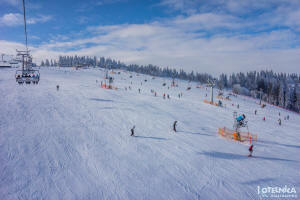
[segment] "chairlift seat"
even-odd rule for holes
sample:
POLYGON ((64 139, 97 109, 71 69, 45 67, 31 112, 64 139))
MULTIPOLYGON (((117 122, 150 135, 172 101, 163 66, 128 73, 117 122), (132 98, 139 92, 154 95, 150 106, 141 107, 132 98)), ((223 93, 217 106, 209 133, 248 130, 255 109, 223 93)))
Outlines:
POLYGON ((17 70, 15 75, 16 81, 17 82, 20 84, 23 84, 25 82, 27 84, 34 83, 34 84, 39 82, 40 76, 39 70, 17 70))

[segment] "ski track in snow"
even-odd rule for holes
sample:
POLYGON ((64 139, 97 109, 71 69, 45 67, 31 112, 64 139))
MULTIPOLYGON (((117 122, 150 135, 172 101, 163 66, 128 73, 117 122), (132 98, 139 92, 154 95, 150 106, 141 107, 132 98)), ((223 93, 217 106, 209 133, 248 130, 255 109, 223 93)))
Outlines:
POLYGON ((257 186, 266 187, 285 186, 296 187, 297 192, 300 191, 299 153, 300 147, 300 115, 268 105, 262 110, 255 100, 240 96, 232 97, 232 101, 223 101, 226 106, 221 108, 203 103, 206 94, 210 94, 209 90, 195 88, 196 84, 178 80, 179 87, 166 89, 172 80, 167 78, 160 78, 121 71, 121 74, 111 74, 115 79, 114 84, 119 90, 106 90, 98 87, 106 72, 101 69, 74 70, 67 68, 41 68, 41 80, 39 85, 18 85, 14 82, 14 69, 1 69, 0 78, 1 105, 0 114, 0 199, 179 199, 263 199, 257 193, 257 186), (247 158, 248 146, 237 142, 229 141, 219 137, 217 133, 219 127, 232 127, 233 119, 233 111, 246 114, 250 132, 258 134, 258 141, 254 148, 253 158, 247 158), (172 123, 178 120, 177 133, 172 132, 172 123), (134 124, 136 137, 130 137, 130 130, 134 124), (282 126, 278 125, 278 112, 281 112, 282 126), (172 99, 162 99, 163 92, 170 95, 172 99), (158 93, 157 98, 150 92, 152 88, 158 93), (282 120, 285 115, 290 115, 290 121, 282 120), (60 84, 60 90, 56 91, 56 84, 60 84), (176 96, 183 91, 183 98, 176 96), (258 109, 258 114, 254 115, 254 109, 258 109), (189 91, 185 91, 188 86, 193 88, 189 91), (238 103, 241 109, 235 108, 238 103), (262 122, 264 115, 267 120, 262 122), (165 82, 167 86, 161 86, 165 82), (128 86, 133 87, 129 91, 128 86), (141 88, 141 94, 137 91, 141 88))

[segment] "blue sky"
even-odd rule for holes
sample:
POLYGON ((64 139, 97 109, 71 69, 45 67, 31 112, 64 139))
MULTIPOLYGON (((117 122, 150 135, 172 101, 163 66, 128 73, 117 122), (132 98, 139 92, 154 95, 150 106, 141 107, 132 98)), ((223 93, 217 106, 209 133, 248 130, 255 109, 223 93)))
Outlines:
MULTIPOLYGON (((126 63, 149 64, 156 64, 163 67, 169 67, 182 68, 188 71, 192 70, 213 73, 269 69, 277 71, 300 73, 300 0, 262 0, 258 1, 250 0, 212 0, 208 1, 200 0, 89 0, 82 1, 70 0, 56 0, 48 1, 26 0, 28 25, 29 45, 36 62, 46 58, 56 58, 60 55, 74 55, 105 56, 120 60, 126 63)), ((21 0, 0 0, 0 53, 14 54, 15 48, 23 48, 24 41, 21 0)))

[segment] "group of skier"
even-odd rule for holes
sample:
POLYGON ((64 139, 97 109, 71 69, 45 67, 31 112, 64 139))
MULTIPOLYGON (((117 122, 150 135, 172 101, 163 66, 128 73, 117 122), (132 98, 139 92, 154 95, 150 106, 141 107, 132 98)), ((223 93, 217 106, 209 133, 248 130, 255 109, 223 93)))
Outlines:
MULTIPOLYGON (((240 131, 239 133, 238 129, 239 127, 243 127, 247 126, 247 123, 245 114, 242 114, 236 117, 236 131, 239 136, 240 131)), ((248 157, 252 157, 254 146, 255 145, 251 144, 248 149, 249 153, 248 157)), ((177 131, 177 125, 178 121, 174 121, 172 126, 173 128, 174 133, 178 132, 177 131)), ((131 136, 135 136, 135 126, 134 126, 130 129, 131 135, 131 136)), ((165 93, 164 92, 162 96, 164 100, 165 99, 167 98, 170 99, 170 95, 165 93)), ((155 95, 153 96, 157 96, 157 92, 152 89, 151 88, 151 93, 155 95)), ((282 122, 280 118, 278 119, 278 123, 281 127, 282 122)), ((178 93, 178 98, 180 98, 182 97, 182 93, 178 93)), ((288 116, 284 117, 285 120, 289 120, 289 116, 287 115, 288 116)), ((237 109, 241 108, 239 104, 236 104, 237 109)), ((138 87, 138 92, 141 93, 141 89, 139 88, 138 87)), ((254 114, 257 115, 257 110, 256 111, 255 109, 254 114)), ((266 119, 264 115, 263 120, 264 122, 266 119)), ((163 86, 167 85, 164 82, 163 86)), ((125 90, 127 90, 127 87, 125 87, 125 90)), ((281 115, 279 111, 279 116, 281 115)), ((141 81, 141 85, 143 85, 142 83, 141 81)), ((131 89, 130 85, 129 88, 130 89, 131 89)), ((231 105, 234 106, 234 104, 231 105)), ((132 82, 131 83, 132 85, 132 82)), ((57 89, 58 91, 58 88, 57 89)), ((207 94, 206 95, 207 97, 207 94)), ((220 104, 221 106, 221 103, 220 104)))

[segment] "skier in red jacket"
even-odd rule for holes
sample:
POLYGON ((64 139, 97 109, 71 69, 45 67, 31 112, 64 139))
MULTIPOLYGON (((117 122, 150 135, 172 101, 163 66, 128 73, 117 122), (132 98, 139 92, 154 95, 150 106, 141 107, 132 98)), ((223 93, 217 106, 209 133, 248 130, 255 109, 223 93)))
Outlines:
POLYGON ((253 146, 252 144, 249 148, 249 153, 248 157, 252 157, 253 147, 253 146))

